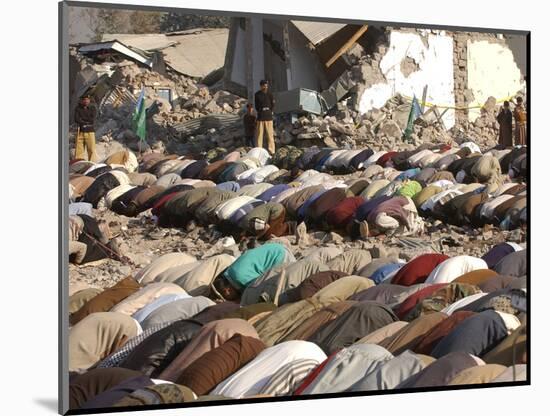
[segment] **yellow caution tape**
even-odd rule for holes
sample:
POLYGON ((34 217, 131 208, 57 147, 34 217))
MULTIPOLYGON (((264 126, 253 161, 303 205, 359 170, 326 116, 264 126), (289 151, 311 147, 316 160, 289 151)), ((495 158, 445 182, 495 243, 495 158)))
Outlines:
MULTIPOLYGON (((432 107, 436 106, 437 108, 444 109, 464 110, 475 109, 479 109, 484 107, 484 104, 478 104, 467 106, 454 106, 442 105, 429 102, 425 102, 425 107, 432 107)), ((509 101, 513 99, 514 95, 508 97, 497 100, 496 103, 501 103, 505 101, 509 101)), ((401 96, 406 99, 411 102, 414 98, 403 95, 401 96)), ((419 101, 419 104, 422 105, 421 101, 419 101)))

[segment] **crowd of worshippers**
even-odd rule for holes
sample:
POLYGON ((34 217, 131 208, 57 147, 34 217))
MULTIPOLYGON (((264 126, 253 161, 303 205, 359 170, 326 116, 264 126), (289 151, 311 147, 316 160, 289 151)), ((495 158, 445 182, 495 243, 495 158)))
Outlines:
POLYGON ((428 252, 405 262, 398 253, 385 257, 373 257, 374 251, 356 249, 343 251, 337 246, 309 249, 297 260, 284 244, 268 242, 237 255, 221 254, 199 260, 186 253, 172 253, 161 256, 134 274, 103 290, 76 283, 70 286, 69 311, 69 331, 70 409, 92 409, 259 397, 288 396, 410 388, 511 382, 526 380, 527 346, 525 301, 527 294, 527 251, 515 243, 500 243, 480 258, 465 255, 454 257, 428 252))
POLYGON ((353 238, 374 236, 382 233, 419 234, 424 231, 424 218, 432 217, 449 224, 477 227, 492 224, 506 230, 523 226, 527 223, 526 193, 527 155, 525 146, 502 149, 493 149, 482 154, 475 143, 467 142, 458 147, 423 145, 414 150, 401 152, 374 151, 370 149, 342 150, 313 148, 301 149, 289 146, 278 149, 272 158, 264 148, 244 148, 228 153, 221 149, 215 149, 202 158, 196 155, 179 156, 150 153, 142 156, 140 163, 131 151, 124 150, 111 155, 101 163, 77 160, 71 162, 69 184, 70 199, 73 203, 88 204, 93 208, 103 205, 118 214, 132 217, 150 209, 160 227, 187 227, 191 221, 202 224, 214 224, 225 234, 240 238, 251 236, 264 240, 294 233, 297 223, 304 222, 308 228, 346 233, 353 238), (346 173, 356 172, 349 176, 335 176, 346 173))

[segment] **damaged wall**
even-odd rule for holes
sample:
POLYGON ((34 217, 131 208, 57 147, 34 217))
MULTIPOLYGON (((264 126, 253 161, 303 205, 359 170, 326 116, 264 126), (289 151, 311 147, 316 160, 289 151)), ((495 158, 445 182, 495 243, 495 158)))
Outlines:
MULTIPOLYGON (((524 84, 523 77, 519 68, 514 59, 513 53, 506 44, 501 44, 485 40, 477 41, 468 40, 467 45, 467 55, 468 87, 472 94, 474 104, 483 104, 491 95, 498 100, 502 100, 514 95, 524 88, 524 84)), ((475 121, 480 114, 480 109, 469 109, 468 114, 469 121, 475 121)))
POLYGON ((294 25, 289 24, 290 51, 292 78, 292 88, 298 87, 315 90, 320 90, 329 85, 316 56, 313 51, 306 47, 308 41, 305 37, 294 25))
MULTIPOLYGON (((386 53, 382 58, 379 65, 385 81, 378 82, 365 89, 360 100, 359 111, 363 114, 374 108, 378 109, 382 107, 388 99, 399 93, 409 97, 415 95, 421 100, 424 85, 428 85, 427 101, 438 104, 451 106, 455 105, 454 90, 453 51, 453 38, 443 32, 423 36, 418 33, 402 31, 392 31, 390 35, 390 43, 386 53), (401 70, 404 66, 405 73, 401 70)), ((453 110, 448 110, 442 118, 446 128, 454 127, 455 118, 453 110)))

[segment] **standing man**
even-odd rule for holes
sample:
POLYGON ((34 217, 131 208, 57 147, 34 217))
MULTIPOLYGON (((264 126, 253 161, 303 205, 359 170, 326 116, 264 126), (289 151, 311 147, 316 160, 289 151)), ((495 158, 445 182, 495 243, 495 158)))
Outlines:
POLYGON ((497 116, 497 120, 499 124, 499 144, 505 147, 513 147, 513 137, 512 120, 513 118, 511 110, 510 111, 509 101, 504 101, 503 105, 500 110, 497 116))
POLYGON ((255 107, 257 112, 256 133, 256 146, 263 147, 263 140, 264 132, 267 136, 268 151, 272 156, 275 152, 275 147, 273 127, 273 111, 275 103, 273 96, 268 90, 268 81, 263 79, 260 83, 260 90, 255 93, 255 107))
POLYGON ((95 156, 95 123, 97 115, 96 107, 90 102, 90 98, 88 95, 84 95, 75 110, 74 119, 78 126, 78 132, 76 140, 76 144, 75 159, 85 159, 85 149, 87 153, 88 160, 92 161, 95 156))
POLYGON ((247 111, 243 118, 244 129, 245 133, 245 146, 256 147, 255 140, 254 141, 256 130, 256 117, 254 113, 254 108, 251 103, 247 103, 247 111))
POLYGON ((523 106, 523 101, 522 97, 517 97, 516 101, 516 105, 513 113, 516 125, 515 130, 515 135, 516 145, 526 145, 526 122, 527 120, 525 108, 523 106))

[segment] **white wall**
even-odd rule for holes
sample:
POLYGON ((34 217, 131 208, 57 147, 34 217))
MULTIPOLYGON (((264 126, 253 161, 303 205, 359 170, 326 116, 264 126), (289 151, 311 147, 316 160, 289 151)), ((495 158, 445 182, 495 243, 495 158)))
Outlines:
MULTIPOLYGON (((514 59, 512 51, 505 45, 483 41, 468 41, 467 48, 467 56, 468 88, 472 90, 474 98, 474 102, 469 105, 483 105, 488 97, 492 96, 501 101, 515 94, 524 87, 521 72, 514 59)), ((468 115, 470 121, 474 121, 480 114, 480 109, 470 109, 468 115)))
MULTIPOLYGON (((390 36, 390 44, 387 52, 380 62, 381 73, 386 77, 386 82, 374 84, 363 92, 360 102, 360 112, 365 113, 374 108, 380 108, 398 92, 411 98, 414 94, 420 101, 424 86, 428 85, 427 101, 440 105, 455 106, 454 89, 453 56, 453 38, 443 32, 428 35, 428 48, 418 34, 405 32, 393 31, 390 36), (412 73, 406 78, 401 71, 401 61, 407 56, 413 58, 419 66, 419 70, 412 73)), ((447 129, 454 126, 455 118, 454 110, 450 109, 444 114, 443 121, 447 129)))

